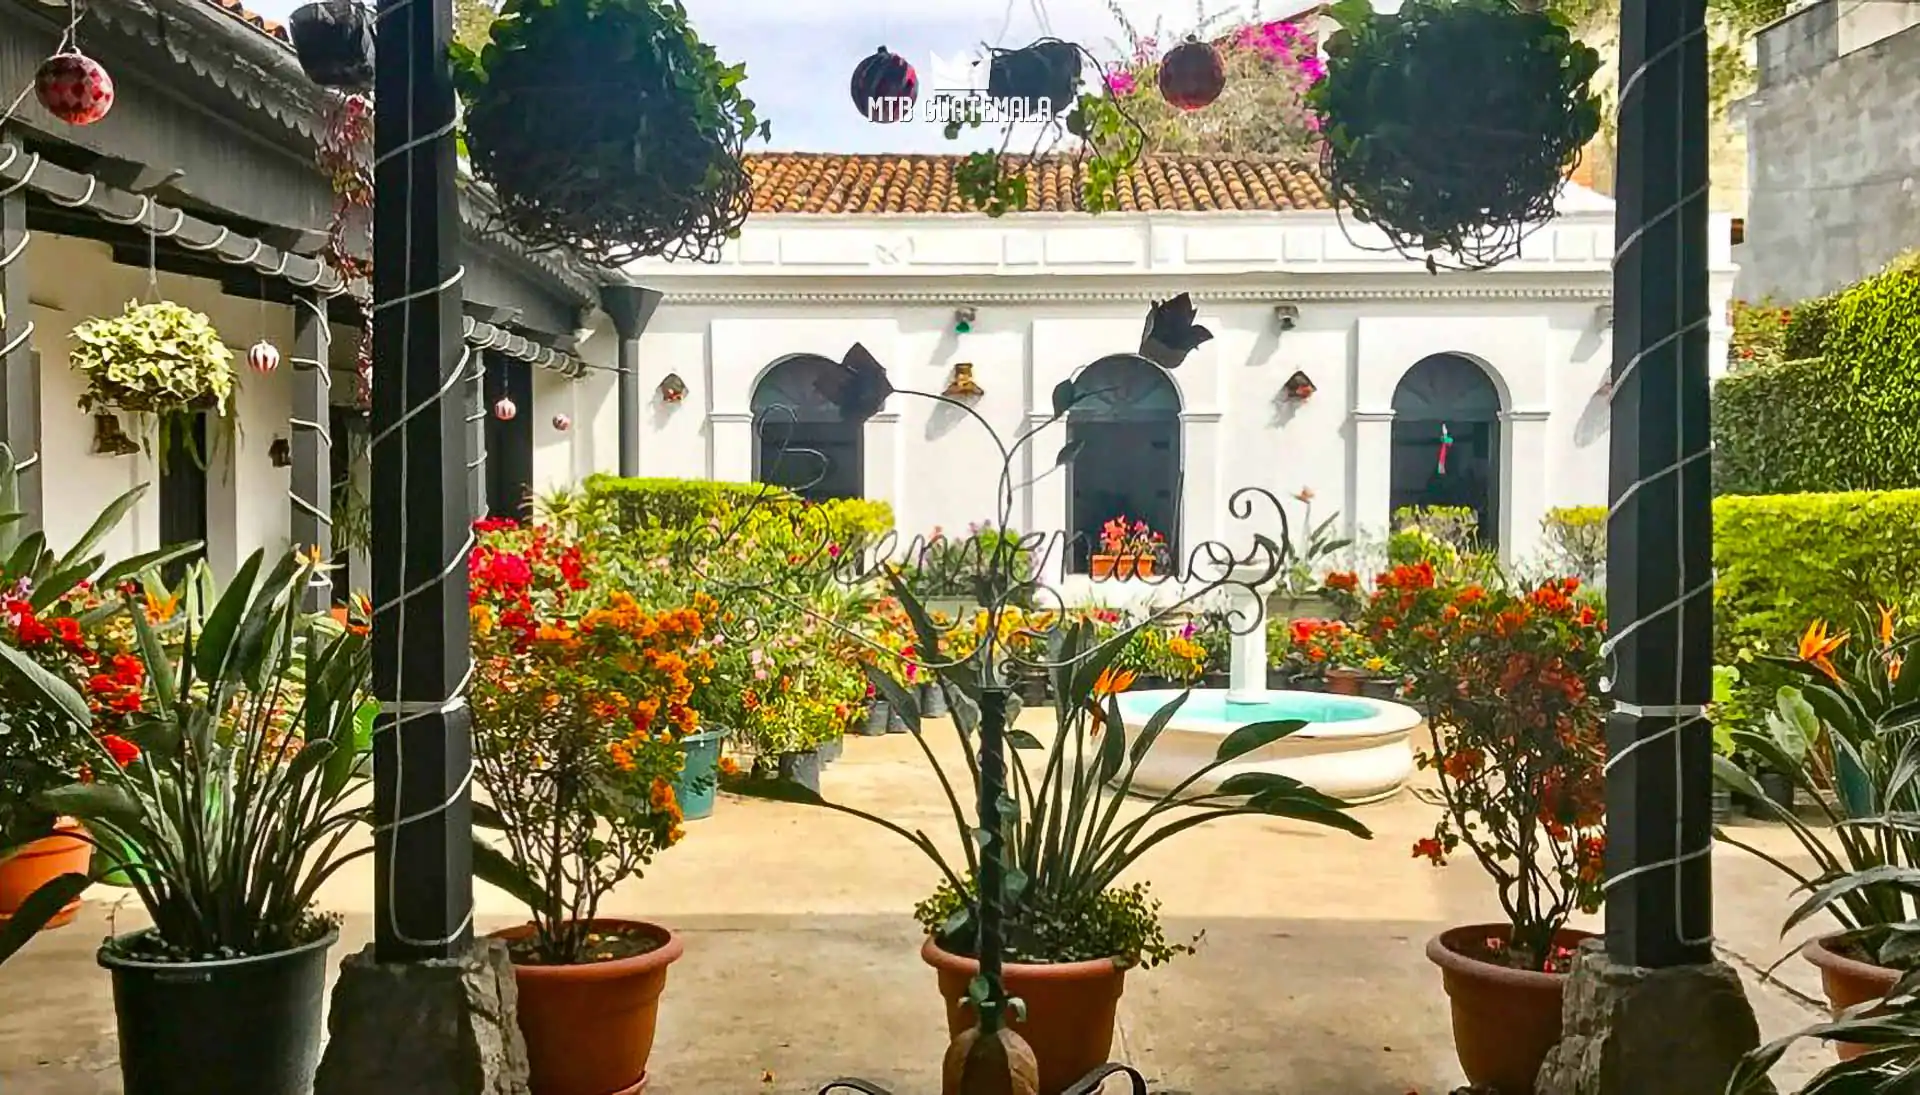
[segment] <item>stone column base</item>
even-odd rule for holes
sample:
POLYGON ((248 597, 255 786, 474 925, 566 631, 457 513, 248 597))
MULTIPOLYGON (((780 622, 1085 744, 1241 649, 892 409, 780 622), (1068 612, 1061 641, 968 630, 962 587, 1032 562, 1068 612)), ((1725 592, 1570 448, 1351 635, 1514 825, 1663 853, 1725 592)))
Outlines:
POLYGON ((1723 1091, 1739 1058, 1759 1044, 1758 1024, 1737 972, 1725 963, 1654 970, 1620 966, 1609 960, 1601 940, 1588 940, 1581 947, 1565 991, 1562 1038, 1543 1065, 1536 1082, 1536 1095, 1717 1095, 1723 1091))
POLYGON ((315 1095, 530 1095, 526 1049, 517 1022, 517 985, 504 943, 477 939, 470 954, 461 959, 427 963, 383 965, 375 962, 371 945, 344 960, 331 999, 328 1041, 316 1076, 315 1095))

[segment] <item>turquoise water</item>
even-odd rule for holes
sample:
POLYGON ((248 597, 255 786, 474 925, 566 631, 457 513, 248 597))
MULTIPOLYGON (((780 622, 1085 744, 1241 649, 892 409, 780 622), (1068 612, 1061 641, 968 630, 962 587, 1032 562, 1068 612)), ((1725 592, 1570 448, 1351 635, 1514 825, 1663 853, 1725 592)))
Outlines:
MULTIPOLYGON (((1368 700, 1309 692, 1279 691, 1266 692, 1264 701, 1248 704, 1227 702, 1225 689, 1197 689, 1191 694, 1174 717, 1181 722, 1211 722, 1237 726, 1264 721, 1291 720, 1325 723, 1349 722, 1375 717, 1380 710, 1368 700)), ((1123 719, 1132 725, 1143 723, 1179 693, 1170 689, 1123 693, 1118 697, 1123 719)))

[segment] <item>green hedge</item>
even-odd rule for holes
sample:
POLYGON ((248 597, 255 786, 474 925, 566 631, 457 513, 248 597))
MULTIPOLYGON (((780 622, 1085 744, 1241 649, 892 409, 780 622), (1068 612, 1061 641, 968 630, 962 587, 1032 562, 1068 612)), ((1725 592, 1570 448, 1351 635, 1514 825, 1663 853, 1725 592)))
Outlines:
POLYGON ((1773 494, 1857 490, 1896 490, 1920 487, 1920 255, 1910 256, 1841 293, 1797 305, 1783 338, 1782 359, 1735 372, 1716 383, 1713 398, 1715 490, 1723 494, 1773 494))
POLYGON ((1743 649, 1762 648, 1777 654, 1814 619, 1825 619, 1840 627, 1853 629, 1861 605, 1910 603, 1920 591, 1920 490, 1905 491, 1722 497, 1715 501, 1714 540, 1716 648, 1721 662, 1729 662, 1743 649))
MULTIPOLYGON (((587 505, 602 510, 622 531, 670 531, 691 528, 756 507, 755 523, 806 504, 798 496, 787 489, 756 483, 664 478, 624 478, 598 473, 584 480, 587 505)), ((801 528, 808 535, 827 529, 835 539, 848 543, 868 543, 894 528, 894 516, 889 503, 865 499, 841 499, 819 503, 801 528)))

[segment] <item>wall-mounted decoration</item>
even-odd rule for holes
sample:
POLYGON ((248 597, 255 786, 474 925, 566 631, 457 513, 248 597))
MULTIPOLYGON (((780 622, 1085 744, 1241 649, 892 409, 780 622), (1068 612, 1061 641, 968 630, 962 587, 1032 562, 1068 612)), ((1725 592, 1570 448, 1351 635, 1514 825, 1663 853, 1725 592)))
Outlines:
POLYGON ((1296 371, 1286 381, 1284 387, 1285 393, 1289 399, 1300 401, 1308 400, 1318 389, 1309 376, 1302 371, 1296 371))
POLYGON ((571 424, 571 420, 569 416, 565 414, 557 414, 552 417, 551 424, 556 431, 565 432, 570 429, 571 424))
POLYGON ((971 398, 985 395, 984 390, 973 378, 973 365, 969 363, 956 363, 951 379, 943 394, 949 398, 971 398))
POLYGON ((270 444, 268 454, 272 466, 276 468, 290 468, 293 462, 289 438, 281 437, 275 437, 270 444))
POLYGON ((1291 331, 1296 327, 1299 319, 1299 309, 1296 305, 1288 304, 1274 305, 1273 312, 1275 321, 1281 331, 1291 331))
POLYGON ((118 456, 131 455, 140 452, 140 445, 125 434, 116 415, 102 412, 94 414, 94 431, 92 451, 96 455, 118 456))
POLYGON ((82 126, 93 124, 106 116, 115 100, 114 83, 102 65, 69 46, 42 62, 36 73, 34 88, 39 102, 50 113, 71 125, 82 126))
POLYGON ((278 367, 281 357, 279 350, 269 342, 263 339, 255 343, 248 351, 247 360, 250 368, 261 374, 271 373, 278 367))
POLYGON ((307 77, 320 86, 343 89, 363 89, 371 87, 374 71, 373 15, 369 7, 353 0, 323 0, 297 8, 289 17, 289 28, 300 64, 307 77))
POLYGON ((959 334, 965 334, 970 333, 977 318, 977 309, 972 306, 963 306, 955 310, 954 317, 954 331, 959 334))
POLYGON ((660 383, 658 390, 661 401, 668 404, 677 404, 685 400, 688 390, 686 384, 677 373, 669 373, 660 383))
POLYGON ((503 395, 493 406, 492 411, 497 420, 504 422, 511 421, 517 416, 518 410, 517 406, 510 397, 503 395))
POLYGON ((1194 349, 1215 337, 1209 329, 1195 322, 1197 311, 1189 293, 1183 293, 1165 301, 1154 303, 1149 311, 1140 342, 1140 355, 1168 370, 1177 368, 1194 349))
POLYGON ((1162 61, 1158 77, 1158 85, 1163 98, 1171 105, 1183 110, 1192 111, 1208 106, 1222 95, 1226 82, 1223 58, 1213 45, 1190 35, 1184 43, 1170 51, 1162 61))
POLYGON ((870 121, 889 123, 907 120, 912 104, 917 101, 918 83, 916 70, 905 58, 888 50, 883 46, 860 62, 852 73, 850 91, 856 110, 870 121))

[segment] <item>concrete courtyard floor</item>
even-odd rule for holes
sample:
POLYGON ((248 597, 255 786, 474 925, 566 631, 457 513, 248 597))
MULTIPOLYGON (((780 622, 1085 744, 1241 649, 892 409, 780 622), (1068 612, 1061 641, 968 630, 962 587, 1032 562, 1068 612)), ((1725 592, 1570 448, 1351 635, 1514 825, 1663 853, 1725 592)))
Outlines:
MULTIPOLYGON (((1287 821, 1238 817, 1202 827, 1152 850, 1136 871, 1158 891, 1172 937, 1206 933, 1198 954, 1129 977, 1115 1056, 1143 1070, 1158 1095, 1443 1095, 1463 1082, 1453 1056, 1446 999, 1423 947, 1444 926, 1500 919, 1492 888, 1470 861, 1439 870, 1409 856, 1412 841, 1430 832, 1436 809, 1405 793, 1355 812, 1376 834, 1370 841, 1287 821)), ((810 1092, 842 1074, 867 1077, 902 1095, 937 1092, 946 1039, 931 971, 920 963, 911 909, 936 883, 936 869, 897 837, 854 818, 812 808, 722 797, 713 818, 689 824, 687 839, 608 901, 602 914, 652 919, 685 933, 687 954, 672 970, 652 1064, 654 1095, 753 1095, 810 1092)), ((78 922, 40 937, 0 971, 0 1091, 8 1095, 103 1095, 120 1092, 109 980, 92 953, 110 927, 139 927, 139 906, 113 890, 94 890, 78 922)), ((1772 869, 1734 848, 1715 853, 1717 923, 1726 956, 1742 969, 1765 1036, 1779 1036, 1820 1019, 1818 978, 1796 958, 1780 967, 1780 984, 1760 984, 1757 972, 1789 949, 1778 935, 1789 891, 1772 869)), ((900 736, 852 739, 824 779, 825 794, 954 843, 952 818, 914 741, 900 736)), ((352 866, 325 893, 323 904, 347 917, 337 960, 371 938, 371 869, 352 866)), ((1784 1093, 1796 1090, 1829 1056, 1815 1043, 1789 1056, 1775 1075, 1784 1093)), ((518 922, 511 900, 481 885, 477 923, 483 932, 518 922)), ((1742 833, 1782 852, 1792 847, 1785 829, 1745 822, 1742 833)), ((961 784, 966 778, 945 723, 928 728, 961 784)), ((1021 720, 1037 733, 1051 728, 1051 713, 1037 710, 1021 720)))

